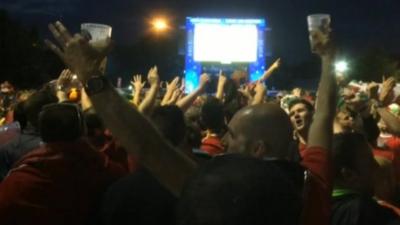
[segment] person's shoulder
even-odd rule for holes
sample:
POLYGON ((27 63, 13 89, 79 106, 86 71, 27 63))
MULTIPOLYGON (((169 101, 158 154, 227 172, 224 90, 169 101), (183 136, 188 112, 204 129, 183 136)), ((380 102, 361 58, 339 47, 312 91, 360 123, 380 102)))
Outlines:
POLYGON ((393 211, 387 208, 380 206, 372 197, 363 195, 355 194, 343 196, 333 198, 332 210, 332 224, 337 224, 336 221, 352 221, 355 223, 348 223, 351 224, 370 224, 375 225, 382 224, 382 225, 395 220, 397 216, 393 211))
POLYGON ((322 147, 316 146, 307 146, 304 150, 300 152, 303 161, 305 161, 309 159, 326 159, 328 156, 328 150, 322 147))
POLYGON ((10 170, 9 174, 5 178, 0 184, 0 194, 2 200, 6 196, 10 198, 17 196, 22 196, 36 193, 41 189, 46 187, 48 184, 47 179, 44 179, 44 177, 40 170, 26 164, 20 164, 20 165, 10 170))

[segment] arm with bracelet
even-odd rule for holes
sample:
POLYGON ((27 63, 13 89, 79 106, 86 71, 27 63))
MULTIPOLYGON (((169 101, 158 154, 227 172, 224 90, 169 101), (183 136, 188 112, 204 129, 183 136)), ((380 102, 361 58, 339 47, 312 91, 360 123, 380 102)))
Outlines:
POLYGON ((90 98, 95 109, 98 114, 104 121, 106 125, 119 140, 129 153, 135 154, 140 158, 142 163, 159 181, 164 186, 178 197, 186 180, 192 173, 196 167, 196 163, 170 145, 148 119, 135 109, 122 97, 118 93, 105 76, 102 76, 98 69, 102 60, 108 53, 111 47, 111 42, 109 39, 93 44, 89 44, 87 40, 77 33, 72 37, 66 28, 59 21, 49 27, 54 36, 63 48, 61 49, 54 44, 47 40, 46 43, 64 62, 70 69, 78 75, 79 80, 84 84, 86 92, 90 98))

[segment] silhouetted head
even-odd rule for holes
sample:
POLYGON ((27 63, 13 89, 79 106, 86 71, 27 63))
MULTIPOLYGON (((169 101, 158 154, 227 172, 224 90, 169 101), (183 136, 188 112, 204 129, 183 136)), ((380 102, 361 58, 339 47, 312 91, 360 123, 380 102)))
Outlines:
POLYGON ((70 142, 75 141, 81 138, 85 132, 85 124, 84 120, 83 115, 80 109, 77 105, 68 103, 56 103, 54 104, 46 105, 42 110, 39 117, 39 128, 41 136, 43 141, 48 143, 55 142, 70 142))
POLYGON ((378 166, 373 156, 372 151, 366 139, 362 134, 356 133, 344 133, 340 134, 335 134, 334 136, 332 152, 333 154, 333 163, 335 170, 335 185, 341 188, 345 188, 350 189, 364 193, 371 194, 373 193, 373 189, 374 173, 378 166))
POLYGON ((293 163, 286 161, 274 161, 262 160, 247 156, 232 154, 218 156, 212 159, 200 167, 185 187, 182 193, 178 210, 178 225, 188 224, 197 225, 220 225, 224 224, 237 225, 249 224, 256 225, 288 225, 299 224, 299 219, 302 207, 302 187, 304 175, 304 171, 297 163, 293 163))
POLYGON ((219 133, 225 128, 225 124, 224 109, 223 105, 217 98, 213 97, 208 97, 201 109, 201 122, 205 129, 207 129, 214 133, 219 133))
POLYGON ((58 102, 58 98, 48 89, 43 89, 31 95, 27 100, 22 103, 23 104, 20 109, 19 113, 23 113, 25 115, 26 123, 30 125, 34 128, 36 129, 38 128, 38 124, 39 114, 41 111, 43 106, 54 103, 58 102))
POLYGON ((170 105, 168 106, 162 106, 155 108, 151 116, 152 121, 161 132, 167 140, 168 140, 175 146, 180 145, 183 141, 185 137, 186 131, 186 126, 183 113, 181 109, 175 105, 170 105))
POLYGON ((287 159, 291 153, 289 146, 291 145, 292 137, 292 127, 288 116, 280 107, 275 104, 269 104, 267 103, 245 107, 235 114, 228 126, 228 133, 224 140, 227 142, 229 153, 238 153, 245 154, 260 158, 267 157, 274 157, 282 159, 287 159))

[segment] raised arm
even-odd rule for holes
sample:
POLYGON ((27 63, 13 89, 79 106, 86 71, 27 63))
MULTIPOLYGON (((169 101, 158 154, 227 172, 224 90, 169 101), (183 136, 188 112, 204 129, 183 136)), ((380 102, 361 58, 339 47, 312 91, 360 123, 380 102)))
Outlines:
POLYGON ((68 69, 64 69, 60 74, 56 82, 56 95, 60 103, 68 100, 68 94, 66 91, 67 86, 68 86, 71 84, 73 76, 70 70, 68 69))
POLYGON ((255 93, 254 97, 251 103, 253 105, 264 103, 266 91, 267 90, 265 85, 264 82, 260 81, 258 81, 254 89, 255 93))
POLYGON ((259 80, 263 82, 271 76, 275 70, 279 68, 280 64, 280 58, 279 58, 267 69, 259 80))
POLYGON ((165 95, 164 95, 162 100, 161 105, 167 105, 169 102, 174 92, 177 88, 177 86, 179 81, 179 77, 175 77, 170 83, 166 82, 166 91, 165 95))
POLYGON ((82 111, 86 111, 92 108, 93 106, 91 101, 89 97, 88 97, 84 88, 82 88, 81 91, 81 101, 82 111))
POLYGON ((197 165, 186 156, 172 147, 162 136, 154 126, 140 113, 136 110, 122 97, 118 93, 110 83, 105 80, 106 78, 99 76, 98 69, 101 61, 106 55, 110 47, 110 39, 95 45, 90 45, 81 35, 76 34, 73 38, 61 23, 58 22, 54 25, 50 25, 49 27, 56 39, 62 47, 61 49, 49 41, 46 41, 47 45, 51 48, 78 77, 85 86, 87 93, 91 92, 90 97, 97 112, 111 131, 121 142, 124 147, 131 153, 138 155, 143 164, 160 182, 163 185, 174 194, 178 196, 186 179, 191 175, 197 165), (103 82, 98 82, 100 88, 94 92, 89 88, 87 80, 94 81, 105 81, 103 82))
POLYGON ((176 105, 184 111, 186 111, 196 99, 199 96, 204 93, 206 85, 209 82, 210 78, 208 74, 204 73, 200 76, 200 79, 199 86, 197 89, 190 93, 186 96, 179 100, 176 105))
POLYGON ((159 88, 160 81, 158 73, 158 70, 156 66, 155 66, 149 70, 148 74, 148 78, 147 78, 150 85, 150 87, 145 97, 142 102, 139 106, 139 112, 146 113, 147 113, 151 110, 154 105, 159 88))
POLYGON ((330 149, 332 136, 333 132, 333 119, 335 115, 336 105, 336 82, 333 67, 334 53, 328 41, 328 44, 319 46, 317 53, 321 58, 322 62, 322 72, 318 89, 318 97, 316 101, 316 109, 314 114, 313 121, 310 127, 308 138, 308 146, 317 146, 321 147, 325 149, 330 149))
POLYGON ((385 123, 390 133, 391 133, 397 136, 400 136, 400 119, 394 115, 385 108, 378 108, 377 111, 379 114, 381 118, 385 123))
POLYGON ((248 85, 244 85, 238 89, 238 93, 239 92, 241 93, 243 97, 245 97, 247 101, 247 105, 251 105, 253 102, 253 98, 254 98, 252 94, 250 89, 252 88, 248 85))
POLYGON ((222 73, 222 69, 219 74, 218 82, 217 86, 216 97, 218 99, 222 102, 224 101, 224 88, 227 81, 227 77, 222 73))
POLYGON ((143 88, 146 82, 142 82, 142 78, 140 74, 138 74, 133 76, 133 80, 131 82, 132 88, 133 86, 132 93, 133 97, 132 102, 134 105, 138 107, 140 104, 140 97, 141 91, 143 88))

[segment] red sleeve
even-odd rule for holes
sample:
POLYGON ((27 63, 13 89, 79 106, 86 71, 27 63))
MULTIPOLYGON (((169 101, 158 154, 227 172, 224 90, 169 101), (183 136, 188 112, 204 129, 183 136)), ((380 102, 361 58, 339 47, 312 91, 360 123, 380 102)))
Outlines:
POLYGON ((121 146, 113 139, 104 145, 104 147, 99 151, 102 153, 106 156, 107 162, 109 162, 117 166, 122 168, 126 171, 128 171, 129 166, 128 159, 128 155, 124 148, 121 146))
POLYGON ((302 225, 313 225, 330 224, 330 220, 332 183, 332 169, 328 154, 328 151, 320 147, 309 147, 304 151, 302 153, 302 166, 308 170, 308 175, 304 189, 305 201, 302 218, 302 225))
POLYGON ((200 149, 204 152, 208 153, 209 155, 213 156, 224 153, 224 148, 219 138, 213 137, 209 138, 207 138, 202 140, 201 146, 200 149))
POLYGON ((388 146, 393 154, 393 165, 395 172, 396 181, 399 182, 400 182, 400 138, 396 137, 392 137, 387 143, 388 146))
POLYGON ((318 179, 324 184, 327 185, 331 185, 331 175, 332 171, 330 162, 328 156, 327 151, 320 147, 307 147, 307 149, 306 150, 302 152, 301 157, 302 155, 302 160, 301 165, 307 169, 309 171, 318 179))
MULTIPOLYGON (((74 218, 70 216, 59 215, 63 213, 48 207, 49 201, 50 203, 48 196, 56 196, 48 187, 52 185, 52 182, 41 176, 40 172, 30 167, 26 166, 25 168, 17 169, 4 179, 0 186, 0 218, 1 224, 41 224, 45 225, 56 224, 60 224, 59 218, 74 218)), ((64 204, 61 196, 58 200, 59 204, 64 204)))

